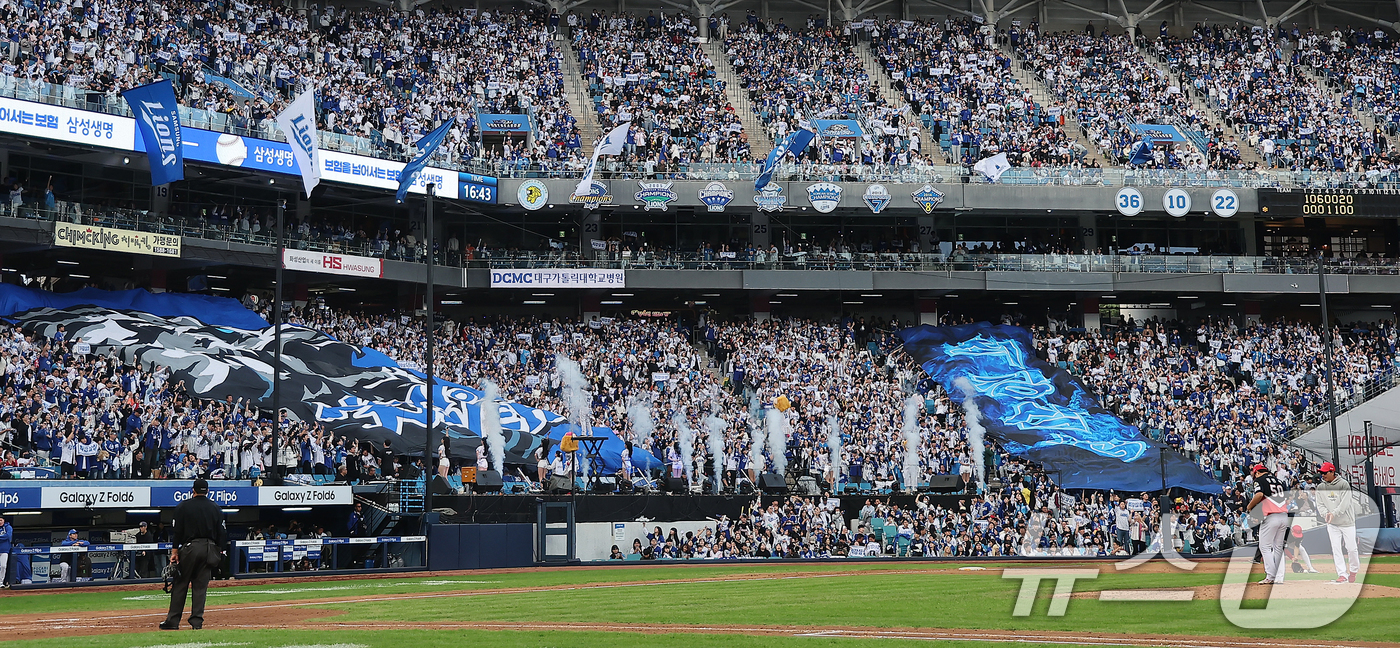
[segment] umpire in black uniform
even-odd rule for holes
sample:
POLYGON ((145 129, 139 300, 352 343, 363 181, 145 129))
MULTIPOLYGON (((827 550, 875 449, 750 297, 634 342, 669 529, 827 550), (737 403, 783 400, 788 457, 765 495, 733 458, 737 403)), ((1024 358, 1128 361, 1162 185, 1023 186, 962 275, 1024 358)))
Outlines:
POLYGON ((171 600, 167 619, 158 626, 163 630, 178 630, 184 610, 186 595, 193 583, 193 600, 189 623, 195 629, 201 629, 208 585, 214 568, 223 560, 221 554, 227 542, 227 533, 221 508, 207 497, 209 486, 205 479, 196 479, 193 485, 193 496, 175 507, 173 526, 173 545, 170 561, 178 567, 171 590, 171 600))

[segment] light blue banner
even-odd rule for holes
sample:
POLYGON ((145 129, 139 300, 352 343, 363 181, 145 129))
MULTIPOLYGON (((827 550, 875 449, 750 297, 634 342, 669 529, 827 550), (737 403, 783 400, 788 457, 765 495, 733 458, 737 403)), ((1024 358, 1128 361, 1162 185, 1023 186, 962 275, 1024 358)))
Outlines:
POLYGON ((1131 124, 1130 129, 1136 134, 1140 136, 1145 135, 1155 142, 1170 142, 1183 143, 1187 141, 1185 137, 1175 126, 1154 124, 1131 124))
POLYGON ((485 132, 527 132, 531 130, 528 116, 523 114, 478 114, 480 131, 485 132))
POLYGON ((818 119, 813 121, 819 135, 823 137, 842 138, 854 138, 864 136, 864 131, 857 120, 830 120, 818 119))

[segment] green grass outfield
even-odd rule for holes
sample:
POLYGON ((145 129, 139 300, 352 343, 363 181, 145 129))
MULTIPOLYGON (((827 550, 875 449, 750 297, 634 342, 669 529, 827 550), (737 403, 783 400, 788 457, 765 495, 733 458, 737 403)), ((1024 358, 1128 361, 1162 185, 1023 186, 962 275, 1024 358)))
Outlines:
MULTIPOLYGON (((753 648, 929 648, 931 641, 918 640, 803 637, 746 637, 731 635, 665 634, 641 634, 559 631, 536 632, 513 631, 444 631, 400 630, 319 632, 305 631, 241 631, 237 630, 197 635, 190 633, 139 634, 116 637, 81 637, 33 642, 9 642, 2 645, 24 648, 31 646, 62 646, 76 648, 230 648, 283 648, 461 648, 472 646, 495 648, 733 648, 739 646, 753 648)), ((1007 648, 1007 643, 976 642, 956 642, 957 648, 1007 648)), ((1064 644, 1018 643, 1017 648, 1065 648, 1064 644)))
MULTIPOLYGON (((218 605, 313 600, 335 597, 377 598, 402 594, 442 594, 493 589, 577 585, 578 589, 391 600, 335 602, 316 607, 339 612, 315 621, 465 622, 474 621, 647 624, 829 626, 990 629, 1023 631, 1130 633, 1362 641, 1400 644, 1400 598, 1360 599, 1342 618, 1323 629, 1278 631, 1239 629, 1225 621, 1218 601, 1164 602, 1102 602, 1095 599, 1073 599, 1065 617, 1046 617, 1051 586, 1043 582, 1031 617, 1010 616, 1020 581, 1001 578, 997 572, 957 571, 952 563, 806 564, 769 565, 746 563, 709 567, 648 566, 644 568, 569 570, 470 574, 424 578, 373 579, 279 584, 252 584, 211 589, 205 632, 130 634, 15 642, 6 645, 44 647, 139 648, 197 642, 267 646, 355 644, 369 647, 458 646, 464 641, 490 641, 493 648, 585 647, 590 648, 749 646, 781 648, 890 646, 930 642, 874 639, 687 634, 669 635, 568 631, 390 630, 218 630, 218 605), (822 578, 784 578, 794 573, 851 572, 863 573, 822 578), (890 572, 929 568, 950 570, 938 573, 903 574, 890 572), (675 580, 683 582, 613 586, 655 580, 675 580), (754 575, 772 577, 756 580, 723 580, 754 575)), ((166 598, 154 587, 146 591, 83 591, 0 598, 0 616, 163 608, 166 598)), ((1167 588, 1219 584, 1220 573, 1113 574, 1109 563, 1098 563, 1105 571, 1097 579, 1077 581, 1076 593, 1106 589, 1167 588)), ((1368 583, 1400 588, 1400 574, 1371 574, 1368 583)), ((957 647, 993 644, 956 642, 957 647)), ((1046 567, 1083 566, 1065 563, 1046 567)))

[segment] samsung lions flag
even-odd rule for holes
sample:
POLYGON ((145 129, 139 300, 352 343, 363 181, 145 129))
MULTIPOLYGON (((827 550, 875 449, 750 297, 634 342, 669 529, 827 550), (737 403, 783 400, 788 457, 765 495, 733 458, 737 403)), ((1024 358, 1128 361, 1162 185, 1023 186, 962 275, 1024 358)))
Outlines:
POLYGON ((136 116, 136 124, 141 133, 145 149, 148 155, 153 185, 158 186, 183 179, 183 148, 178 106, 171 81, 166 80, 130 89, 121 93, 136 116))
POLYGON ((305 192, 308 197, 320 181, 320 159, 318 151, 318 138, 314 105, 314 89, 308 89, 291 102, 287 108, 276 117, 276 123, 288 141, 302 176, 305 192))
POLYGON ((591 190, 593 177, 598 159, 602 155, 618 155, 622 153, 630 127, 630 121, 621 124, 613 129, 601 140, 597 144, 590 161, 582 178, 576 187, 574 194, 578 196, 584 196, 589 194, 591 190))
POLYGON ((774 148, 765 161, 761 172, 755 182, 755 191, 759 192, 770 183, 776 165, 789 153, 795 156, 800 155, 815 137, 815 133, 804 128, 796 130, 788 135, 774 148))
POLYGON ((983 159, 976 163, 973 168, 984 175, 991 183, 997 183, 1004 172, 1011 168, 1010 164, 1005 153, 1000 154, 983 159))
POLYGON ((455 115, 415 143, 416 147, 420 150, 420 154, 405 166, 400 175, 400 183, 395 197, 399 202, 403 201, 408 190, 412 185, 417 176, 426 165, 428 159, 438 148, 447 134, 455 123, 455 115))
POLYGON ((1141 166, 1149 163, 1153 161, 1153 142, 1150 138, 1144 137, 1143 139, 1135 143, 1130 147, 1128 156, 1129 158, 1128 164, 1132 166, 1141 166))

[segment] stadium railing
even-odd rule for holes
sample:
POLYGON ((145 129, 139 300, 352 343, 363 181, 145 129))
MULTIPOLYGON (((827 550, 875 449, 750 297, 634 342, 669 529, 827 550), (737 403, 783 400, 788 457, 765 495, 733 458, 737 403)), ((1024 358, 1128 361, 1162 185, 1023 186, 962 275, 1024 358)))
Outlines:
POLYGON ((366 537, 303 539, 243 540, 232 542, 236 551, 232 568, 236 576, 251 573, 256 565, 265 573, 278 573, 308 566, 317 570, 354 569, 377 570, 425 567, 425 550, 409 550, 410 545, 426 545, 427 536, 372 536, 366 537))
MULTIPOLYGON (((1365 403, 1400 384, 1400 376, 1395 369, 1388 367, 1345 397, 1337 398, 1335 402, 1335 414, 1339 416, 1365 403)), ((1287 431, 1286 439, 1294 439, 1329 420, 1331 409, 1326 402, 1310 406, 1298 415, 1293 424, 1287 431)))
MULTIPOLYGON (((434 262, 449 267, 516 269, 555 268, 690 270, 880 271, 885 272, 1070 272, 1198 274, 1316 274, 1316 258, 1213 255, 1107 254, 1016 254, 860 252, 836 253, 702 252, 641 251, 637 252, 600 251, 596 258, 585 258, 572 251, 532 252, 510 251, 445 251, 441 245, 434 262)), ((270 228, 255 233, 193 217, 180 217, 143 211, 59 201, 53 210, 30 203, 17 207, 0 203, 0 216, 46 222, 62 222, 269 247, 274 244, 270 228)), ((423 246, 414 249, 392 242, 356 240, 330 236, 304 237, 289 228, 287 248, 415 262, 426 261, 423 246)), ((1400 261, 1393 259, 1328 259, 1323 262, 1329 274, 1400 275, 1400 261)))
MULTIPOLYGON (((1305 189, 1356 188, 1400 190, 1400 173, 1357 173, 1271 170, 1247 171, 1060 167, 1015 167, 999 178, 999 184, 1018 186, 1148 186, 1305 189)), ((823 181, 919 183, 988 183, 987 178, 962 165, 844 165, 780 164, 773 178, 778 181, 823 181)), ((116 96, 64 85, 0 76, 0 96, 112 115, 131 116, 128 106, 116 96)), ((605 159, 594 176, 603 179, 631 179, 753 181, 761 171, 758 163, 693 163, 659 171, 653 163, 629 163, 614 159, 605 159)), ((456 159, 446 146, 428 162, 437 167, 502 178, 581 178, 584 168, 582 162, 544 165, 526 160, 456 159)), ((252 124, 226 114, 181 106, 181 123, 188 127, 283 142, 284 138, 271 119, 252 124)), ((388 160, 407 161, 416 153, 410 146, 394 151, 379 138, 320 131, 320 148, 388 160)))

